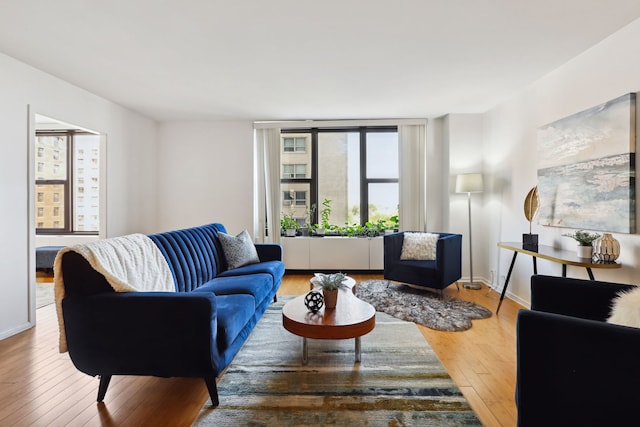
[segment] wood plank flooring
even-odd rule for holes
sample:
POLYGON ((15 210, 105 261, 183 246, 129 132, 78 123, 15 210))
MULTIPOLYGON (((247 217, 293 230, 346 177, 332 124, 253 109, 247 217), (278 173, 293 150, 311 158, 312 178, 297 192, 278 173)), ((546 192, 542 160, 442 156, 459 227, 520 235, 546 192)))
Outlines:
MULTIPOLYGON (((37 310, 37 327, 0 341, 0 426, 83 426, 190 426, 208 397, 204 382, 199 379, 118 376, 113 378, 104 402, 96 403, 98 380, 76 370, 66 353, 61 355, 57 350, 58 331, 54 305, 50 305, 37 310)), ((510 300, 504 300, 499 316, 475 321, 471 329, 464 332, 440 332, 420 327, 422 333, 458 385, 485 426, 516 426, 516 413, 514 394, 516 365, 515 336, 516 312, 522 307, 510 300)), ((484 288, 480 290, 467 290, 461 286, 459 292, 454 285, 445 290, 445 294, 476 302, 495 312, 499 296, 496 292, 484 288)), ((307 291, 310 274, 287 274, 278 294, 283 295, 301 294, 307 291)), ((381 275, 353 275, 356 280, 379 279, 381 275)))

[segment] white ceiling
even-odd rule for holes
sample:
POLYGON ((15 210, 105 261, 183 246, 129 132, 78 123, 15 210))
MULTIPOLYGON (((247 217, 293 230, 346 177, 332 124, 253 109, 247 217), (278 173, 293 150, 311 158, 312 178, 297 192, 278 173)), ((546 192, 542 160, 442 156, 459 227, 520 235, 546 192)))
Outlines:
POLYGON ((475 113, 487 110, 639 17, 640 0, 623 0, 299 0, 0 0, 0 51, 87 90, 157 120, 255 119, 259 120, 391 118, 433 117, 448 113, 475 113))

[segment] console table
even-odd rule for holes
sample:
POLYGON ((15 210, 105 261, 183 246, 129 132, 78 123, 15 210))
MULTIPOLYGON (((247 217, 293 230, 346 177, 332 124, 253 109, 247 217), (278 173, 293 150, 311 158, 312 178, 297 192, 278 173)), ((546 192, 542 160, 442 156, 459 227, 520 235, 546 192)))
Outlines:
POLYGON ((499 242, 498 247, 509 250, 514 252, 513 256, 503 288, 496 312, 497 315, 505 295, 518 253, 530 254, 533 258, 533 272, 537 275, 537 258, 545 259, 554 262, 562 264, 562 277, 566 277, 567 265, 585 267, 591 281, 595 279, 591 268, 620 268, 622 264, 615 262, 594 261, 590 258, 579 258, 575 251, 569 251, 545 245, 538 245, 536 250, 524 248, 522 242, 499 242))

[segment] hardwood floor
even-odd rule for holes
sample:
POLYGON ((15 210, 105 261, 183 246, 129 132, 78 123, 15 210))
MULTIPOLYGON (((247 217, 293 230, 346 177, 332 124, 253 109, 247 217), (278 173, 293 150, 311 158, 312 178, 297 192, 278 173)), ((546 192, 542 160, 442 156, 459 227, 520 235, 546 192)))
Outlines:
MULTIPOLYGON (((190 426, 208 397, 204 382, 199 379, 117 376, 113 378, 104 402, 96 403, 98 380, 76 370, 66 353, 61 355, 57 350, 58 333, 55 307, 50 305, 37 310, 37 327, 0 341, 0 426, 64 426, 68 425, 115 426, 190 426)), ((499 316, 475 321, 471 329, 464 332, 438 332, 419 326, 420 330, 462 391, 485 426, 516 426, 516 413, 514 394, 516 364, 515 341, 516 312, 522 307, 510 300, 504 300, 499 316)), ((459 292, 454 285, 445 290, 445 294, 476 302, 495 312, 499 296, 496 292, 484 288, 480 290, 467 290, 461 286, 459 292)), ((279 295, 301 294, 307 291, 310 275, 285 275, 279 295)), ((381 278, 381 275, 360 275, 352 275, 357 281, 381 278)))

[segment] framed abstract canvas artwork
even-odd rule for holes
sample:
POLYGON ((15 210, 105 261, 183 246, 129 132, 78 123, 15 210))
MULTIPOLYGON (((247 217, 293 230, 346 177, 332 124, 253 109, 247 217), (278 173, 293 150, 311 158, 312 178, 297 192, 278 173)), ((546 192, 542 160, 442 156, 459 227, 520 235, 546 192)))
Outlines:
POLYGON ((630 93, 605 103, 538 128, 538 188, 540 199, 539 223, 543 225, 612 232, 635 233, 635 183, 636 93, 630 93))

